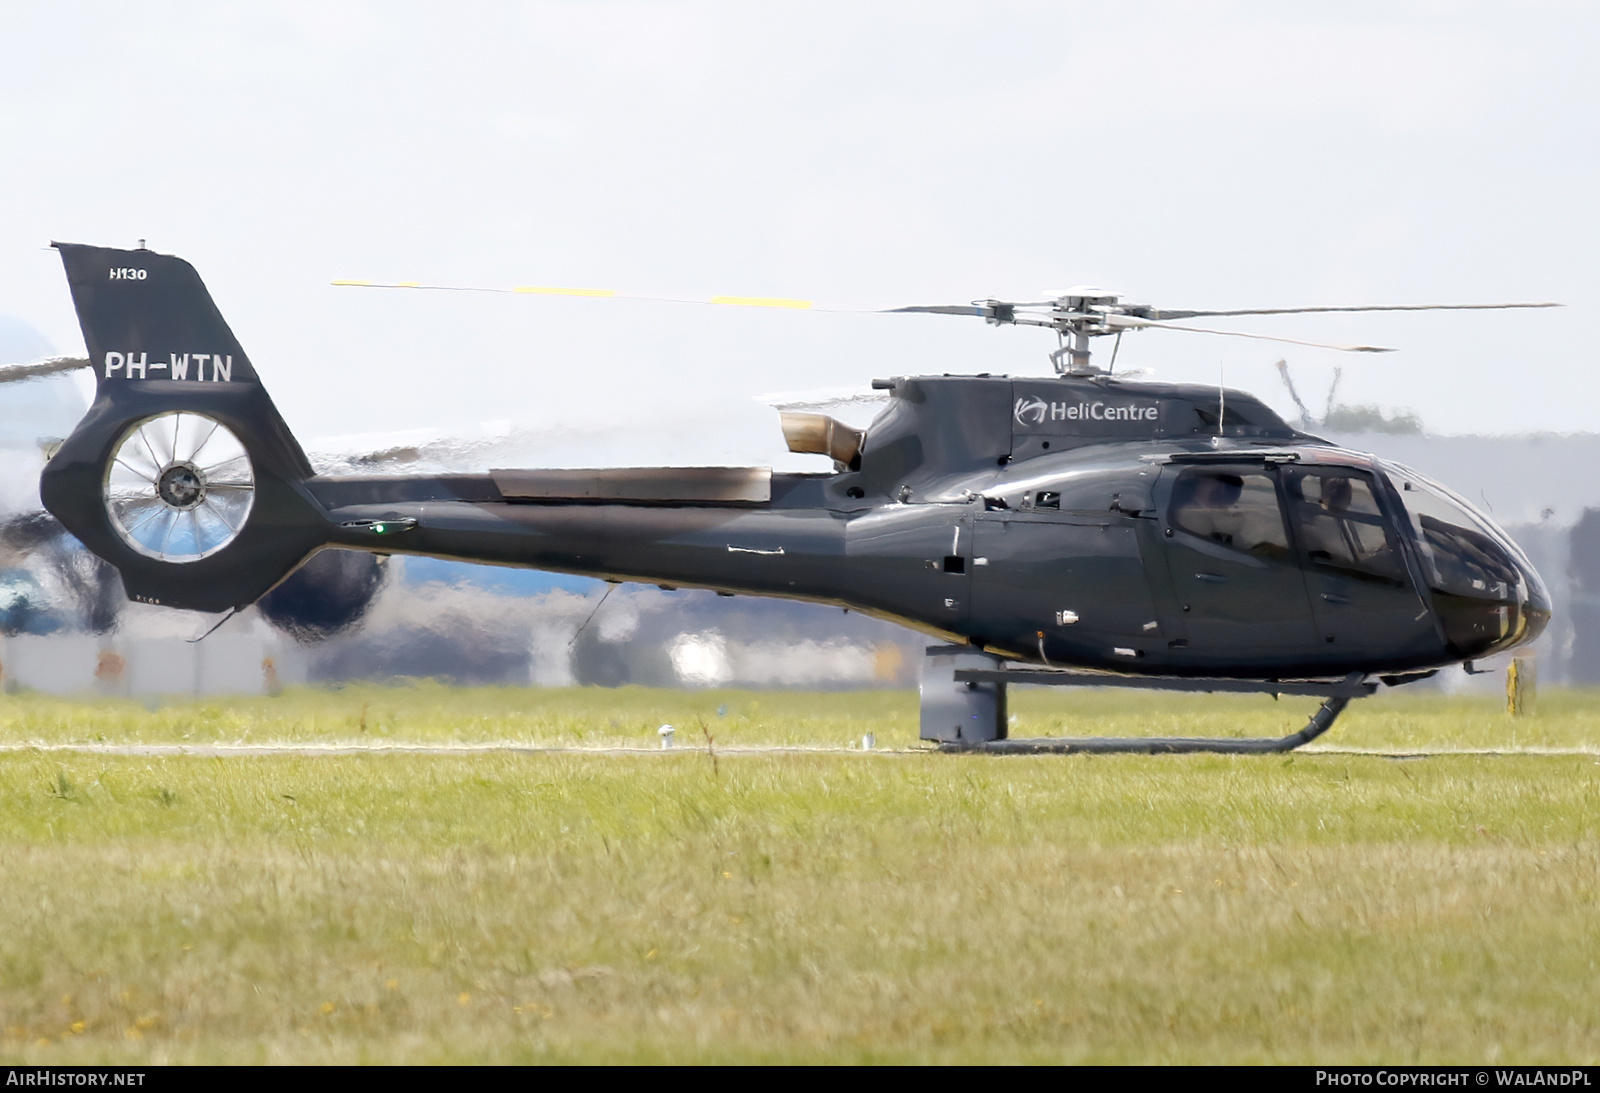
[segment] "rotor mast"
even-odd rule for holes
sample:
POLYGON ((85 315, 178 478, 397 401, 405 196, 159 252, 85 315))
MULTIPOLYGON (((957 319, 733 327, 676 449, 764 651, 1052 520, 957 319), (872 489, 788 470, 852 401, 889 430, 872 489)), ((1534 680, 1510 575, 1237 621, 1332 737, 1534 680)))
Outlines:
POLYGON ((1049 293, 1055 297, 1049 323, 1057 330, 1061 345, 1049 358, 1058 374, 1074 376, 1091 376, 1101 374, 1103 370, 1091 364, 1090 340, 1092 336, 1121 332, 1107 322, 1110 312, 1117 306, 1118 297, 1091 286, 1076 286, 1059 294, 1049 293))

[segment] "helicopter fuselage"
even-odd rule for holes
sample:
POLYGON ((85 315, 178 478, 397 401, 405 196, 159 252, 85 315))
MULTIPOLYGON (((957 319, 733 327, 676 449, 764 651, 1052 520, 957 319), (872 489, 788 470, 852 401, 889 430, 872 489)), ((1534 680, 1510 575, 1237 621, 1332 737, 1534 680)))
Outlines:
POLYGON ((828 474, 774 474, 763 469, 697 468, 571 472, 507 471, 443 477, 310 479, 304 485, 334 527, 334 545, 532 567, 626 581, 800 599, 866 612, 1016 660, 1144 674, 1262 677, 1339 676, 1351 671, 1405 674, 1481 656, 1533 639, 1549 617, 1549 597, 1523 554, 1480 513, 1420 477, 1293 430, 1243 392, 1070 378, 926 377, 888 381, 890 404, 865 433, 857 460, 828 474))

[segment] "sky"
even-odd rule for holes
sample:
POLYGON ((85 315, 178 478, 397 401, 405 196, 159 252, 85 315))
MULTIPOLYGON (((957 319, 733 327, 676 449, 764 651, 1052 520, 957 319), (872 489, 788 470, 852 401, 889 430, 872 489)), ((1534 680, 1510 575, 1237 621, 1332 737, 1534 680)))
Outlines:
POLYGON ((851 309, 1022 297, 1087 282, 1165 308, 1556 300, 1562 311, 1241 319, 1238 328, 1296 338, 1391 345, 1401 351, 1376 357, 1161 330, 1126 337, 1117 363, 1168 381, 1228 382, 1292 410, 1272 364, 1284 357, 1316 411, 1339 364, 1341 400, 1416 412, 1434 433, 1596 430, 1600 394, 1593 333, 1600 308, 1600 7, 1583 3, 521 3, 0 3, 0 313, 66 353, 82 347, 52 240, 149 247, 185 257, 201 272, 292 428, 304 438, 424 430, 545 436, 544 463, 751 462, 803 466, 817 457, 786 456, 764 392, 862 386, 876 376, 930 372, 1047 373, 1051 334, 948 317, 856 314, 851 309), (846 311, 759 311, 672 303, 340 288, 334 279, 407 280, 472 286, 573 285, 685 298, 727 295, 800 297, 846 311))

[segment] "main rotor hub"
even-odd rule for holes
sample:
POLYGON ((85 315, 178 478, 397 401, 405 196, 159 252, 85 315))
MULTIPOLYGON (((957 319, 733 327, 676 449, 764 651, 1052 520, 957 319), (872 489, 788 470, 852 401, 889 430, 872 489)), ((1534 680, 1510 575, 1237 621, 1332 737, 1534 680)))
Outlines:
POLYGON ((940 310, 980 315, 992 325, 1027 325, 1047 327, 1057 332, 1062 345, 1049 356, 1056 371, 1063 375, 1092 376, 1108 372, 1092 364, 1089 340, 1094 337, 1120 334, 1125 330, 1147 325, 1146 320, 1158 314, 1150 306, 1121 304, 1119 296, 1094 286, 1075 286, 1067 290, 1047 290, 1048 299, 1034 302, 1016 303, 991 299, 974 301, 969 309, 913 308, 904 310, 940 310))

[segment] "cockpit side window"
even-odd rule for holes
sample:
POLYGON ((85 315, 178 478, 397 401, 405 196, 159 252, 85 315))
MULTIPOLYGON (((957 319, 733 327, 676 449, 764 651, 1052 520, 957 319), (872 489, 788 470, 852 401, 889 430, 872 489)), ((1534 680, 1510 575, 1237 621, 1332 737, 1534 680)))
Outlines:
POLYGON ((1391 532, 1379 506, 1370 483, 1362 476, 1343 470, 1297 469, 1287 472, 1286 485, 1292 521, 1303 551, 1312 565, 1363 578, 1398 584, 1406 583, 1406 573, 1391 532))
POLYGON ((1174 485, 1168 520, 1174 527, 1204 539, 1259 558, 1274 559, 1288 558, 1289 547, 1273 477, 1263 473, 1245 473, 1197 468, 1185 471, 1174 485))

